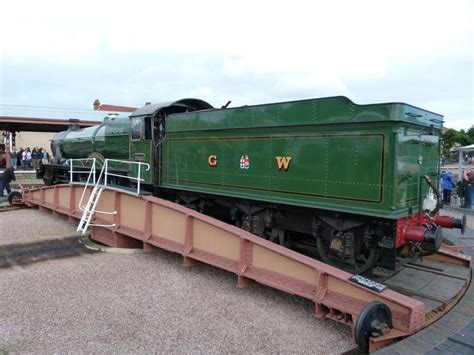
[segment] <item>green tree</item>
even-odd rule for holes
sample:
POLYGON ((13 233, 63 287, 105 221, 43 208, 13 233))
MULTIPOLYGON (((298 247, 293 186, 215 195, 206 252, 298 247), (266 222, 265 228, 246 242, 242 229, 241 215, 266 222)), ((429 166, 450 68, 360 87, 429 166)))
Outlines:
POLYGON ((458 131, 454 129, 449 129, 445 132, 440 135, 443 141, 442 146, 442 152, 445 156, 449 156, 449 150, 457 144, 462 146, 470 144, 470 138, 469 131, 474 135, 473 128, 470 128, 467 134, 464 130, 458 131))
POLYGON ((472 127, 468 129, 467 133, 469 140, 469 144, 474 144, 474 126, 470 126, 472 127))

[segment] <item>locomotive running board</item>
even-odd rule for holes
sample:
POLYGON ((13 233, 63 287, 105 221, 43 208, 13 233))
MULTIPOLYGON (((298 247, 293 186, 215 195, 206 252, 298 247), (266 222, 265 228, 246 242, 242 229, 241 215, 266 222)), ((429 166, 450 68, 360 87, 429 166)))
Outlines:
MULTIPOLYGON (((156 197, 131 195, 121 191, 105 189, 97 206, 102 210, 115 210, 117 214, 95 216, 94 222, 98 224, 114 224, 114 227, 91 226, 91 238, 108 246, 131 248, 142 247, 146 250, 152 250, 156 247, 183 255, 183 265, 189 267, 197 260, 237 274, 237 287, 246 287, 251 280, 277 289, 312 300, 315 304, 315 317, 326 318, 351 326, 354 337, 357 318, 364 308, 375 301, 381 302, 390 308, 392 319, 392 329, 379 337, 370 337, 370 351, 417 332, 433 321, 425 312, 425 304, 416 299, 395 291, 387 287, 377 292, 378 283, 370 284, 370 280, 358 279, 359 283, 350 280, 353 275, 258 237, 243 230, 174 203, 156 197)), ((67 214, 72 222, 78 220, 83 216, 78 204, 84 187, 73 185, 56 185, 37 189, 26 190, 23 195, 23 201, 26 205, 49 209, 56 213, 67 214)), ((432 257, 439 261, 470 268, 470 258, 451 250, 444 249, 432 257)), ((455 302, 461 298, 470 281, 470 273, 462 289, 455 297, 455 302)), ((445 304, 443 314, 453 305, 445 304)), ((85 197, 91 192, 89 188, 85 197)))

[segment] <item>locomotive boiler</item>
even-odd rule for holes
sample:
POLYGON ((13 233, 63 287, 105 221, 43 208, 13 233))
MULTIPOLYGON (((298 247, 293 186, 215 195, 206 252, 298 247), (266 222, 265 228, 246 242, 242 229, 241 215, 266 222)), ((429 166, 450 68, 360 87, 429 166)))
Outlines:
MULTIPOLYGON (((440 198, 436 187, 439 174, 439 134, 442 128, 442 116, 404 103, 357 105, 344 96, 239 107, 215 109, 203 100, 188 99, 142 107, 129 116, 107 117, 101 125, 80 130, 72 128, 53 137, 54 164, 46 165, 39 174, 49 184, 69 181, 66 159, 93 157, 100 159, 109 158, 145 162, 153 168, 141 175, 146 189, 153 194, 182 204, 235 225, 261 237, 317 257, 326 262, 355 273, 362 273, 376 267, 381 270, 394 270, 399 256, 411 254, 425 255, 438 250, 442 240, 442 227, 465 229, 465 220, 439 216, 440 198)), ((136 171, 121 171, 126 175, 136 171)), ((117 184, 125 183, 118 178, 117 184)))

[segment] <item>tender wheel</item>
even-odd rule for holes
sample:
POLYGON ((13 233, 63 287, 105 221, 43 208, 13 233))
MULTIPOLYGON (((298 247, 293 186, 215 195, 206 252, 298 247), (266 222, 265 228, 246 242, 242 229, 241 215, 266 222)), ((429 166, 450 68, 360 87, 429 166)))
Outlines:
POLYGON ((288 240, 288 238, 285 232, 285 230, 276 228, 273 228, 269 231, 265 231, 265 235, 264 233, 265 239, 266 239, 274 243, 287 247, 289 245, 288 240))
POLYGON ((354 259, 346 259, 332 255, 327 244, 322 237, 317 237, 316 244, 318 252, 322 261, 326 263, 342 269, 348 272, 355 274, 361 274, 373 268, 373 267, 379 256, 379 249, 375 247, 370 247, 366 253, 358 253, 354 259))
POLYGON ((13 191, 8 195, 7 199, 10 204, 13 204, 13 200, 18 199, 20 199, 21 201, 22 195, 19 191, 13 191))
POLYGON ((369 341, 370 337, 376 337, 385 334, 393 327, 392 322, 392 316, 390 308, 381 302, 374 301, 367 304, 362 310, 357 319, 355 327, 355 340, 360 349, 366 352, 369 350, 369 341))

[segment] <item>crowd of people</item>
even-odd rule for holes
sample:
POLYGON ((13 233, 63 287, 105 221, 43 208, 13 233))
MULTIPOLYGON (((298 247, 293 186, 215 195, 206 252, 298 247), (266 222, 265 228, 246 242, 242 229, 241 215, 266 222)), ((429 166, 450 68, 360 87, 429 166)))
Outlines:
POLYGON ((10 153, 10 158, 11 166, 15 169, 32 169, 37 170, 41 168, 41 164, 48 164, 51 160, 51 155, 47 151, 47 150, 41 147, 40 148, 36 147, 32 148, 28 147, 26 149, 20 148, 18 149, 14 148, 10 153))
POLYGON ((29 146, 25 149, 21 148, 19 149, 13 148, 10 152, 10 167, 5 169, 2 174, 0 171, 0 197, 4 196, 5 189, 8 195, 11 191, 10 182, 16 180, 14 171, 17 169, 29 170, 30 169, 39 170, 42 164, 47 164, 51 162, 52 156, 48 153, 46 149, 35 147, 31 150, 29 146))
POLYGON ((452 191, 455 191, 461 202, 459 207, 470 209, 472 208, 472 201, 474 193, 474 174, 471 168, 465 168, 462 173, 461 178, 456 184, 454 174, 447 169, 443 169, 440 176, 441 180, 441 186, 443 193, 443 203, 446 205, 450 205, 452 197, 452 191))

